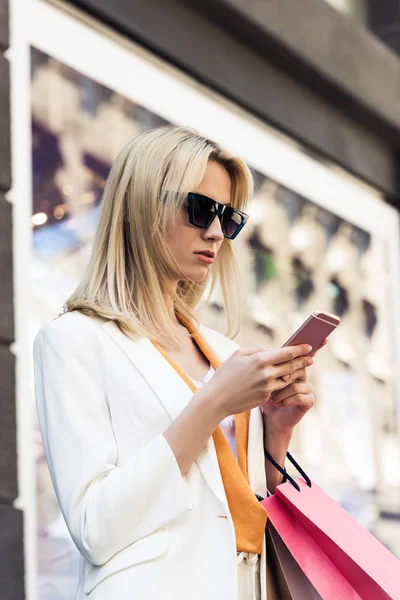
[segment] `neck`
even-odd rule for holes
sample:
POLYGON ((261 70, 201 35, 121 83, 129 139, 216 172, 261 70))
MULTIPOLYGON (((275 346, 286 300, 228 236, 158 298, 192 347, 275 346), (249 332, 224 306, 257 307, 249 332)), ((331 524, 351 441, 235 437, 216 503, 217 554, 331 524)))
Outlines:
POLYGON ((166 290, 163 294, 164 302, 165 306, 170 317, 177 335, 181 340, 185 340, 188 335, 188 331, 186 327, 179 321, 176 315, 174 301, 172 295, 166 290))
POLYGON ((181 327, 181 325, 176 316, 175 311, 174 302, 172 296, 167 292, 166 291, 163 295, 164 299, 164 304, 167 310, 169 316, 176 327, 181 327))

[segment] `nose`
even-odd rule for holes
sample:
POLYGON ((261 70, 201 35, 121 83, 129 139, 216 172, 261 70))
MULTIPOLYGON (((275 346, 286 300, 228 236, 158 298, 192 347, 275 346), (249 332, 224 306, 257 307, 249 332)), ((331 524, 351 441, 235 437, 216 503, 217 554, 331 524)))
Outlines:
POLYGON ((208 228, 204 230, 204 234, 203 235, 204 239, 218 241, 218 242, 223 240, 223 234, 220 219, 216 216, 208 228))

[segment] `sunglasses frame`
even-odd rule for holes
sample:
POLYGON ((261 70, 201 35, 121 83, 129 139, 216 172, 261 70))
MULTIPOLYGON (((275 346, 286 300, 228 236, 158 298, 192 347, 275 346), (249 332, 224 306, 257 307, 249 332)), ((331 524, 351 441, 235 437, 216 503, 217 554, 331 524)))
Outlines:
POLYGON ((225 205, 218 202, 211 198, 204 195, 192 192, 189 192, 186 197, 188 203, 187 210, 190 224, 203 229, 207 229, 212 223, 217 215, 221 222, 223 213, 227 207, 232 208, 233 212, 241 217, 241 221, 237 229, 233 235, 229 236, 223 233, 224 237, 231 240, 235 239, 246 223, 249 217, 249 215, 237 209, 233 209, 230 205, 225 205), (200 199, 204 199, 213 203, 216 209, 207 225, 199 225, 195 222, 194 213, 194 202, 200 199))

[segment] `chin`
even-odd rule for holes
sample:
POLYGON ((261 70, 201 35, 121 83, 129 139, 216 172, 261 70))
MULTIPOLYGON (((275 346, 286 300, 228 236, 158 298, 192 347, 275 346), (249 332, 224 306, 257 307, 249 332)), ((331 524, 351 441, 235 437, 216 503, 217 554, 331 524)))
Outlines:
POLYGON ((200 283, 205 280, 208 274, 208 269, 202 269, 194 270, 193 268, 192 272, 188 271, 181 279, 183 281, 189 281, 191 282, 200 283))

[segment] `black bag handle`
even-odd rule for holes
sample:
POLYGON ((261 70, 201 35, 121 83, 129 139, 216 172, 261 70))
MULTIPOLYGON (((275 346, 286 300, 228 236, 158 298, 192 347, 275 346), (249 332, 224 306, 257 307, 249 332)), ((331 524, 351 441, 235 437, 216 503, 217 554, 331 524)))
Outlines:
MULTIPOLYGON (((274 459, 266 449, 264 446, 264 452, 265 456, 273 465, 283 476, 283 483, 289 481, 294 488, 300 493, 300 488, 296 481, 288 474, 285 468, 280 466, 274 459)), ((286 456, 288 459, 297 470, 304 479, 307 485, 311 488, 312 484, 311 480, 305 472, 289 452, 287 452, 286 456)), ((264 499, 256 493, 257 500, 261 501, 264 499)))

